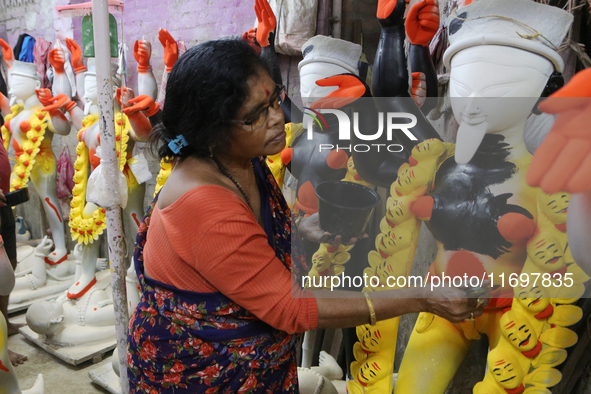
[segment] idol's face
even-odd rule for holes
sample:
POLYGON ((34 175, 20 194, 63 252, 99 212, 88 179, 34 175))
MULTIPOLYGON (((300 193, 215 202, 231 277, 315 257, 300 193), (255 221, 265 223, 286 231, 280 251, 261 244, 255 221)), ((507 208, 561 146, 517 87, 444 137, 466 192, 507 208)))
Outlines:
POLYGON ((10 88, 8 92, 9 97, 11 106, 20 101, 25 101, 30 97, 36 94, 35 90, 39 88, 39 83, 37 79, 32 76, 31 77, 19 74, 10 74, 10 88))
POLYGON ((501 331, 505 337, 512 345, 514 347, 521 352, 531 351, 537 344, 537 337, 533 328, 530 323, 526 319, 511 311, 509 311, 502 316, 500 321, 501 331))
POLYGON ((562 248, 558 240, 555 236, 548 234, 543 234, 536 237, 529 242, 527 248, 528 256, 535 265, 545 272, 554 272, 562 269, 565 265, 562 248))
POLYGON ((537 286, 523 288, 519 287, 514 289, 515 296, 518 300, 522 306, 532 313, 535 314, 539 313, 543 311, 549 306, 550 300, 545 293, 542 287, 537 286))
POLYGON ((570 193, 559 192, 553 194, 539 193, 538 199, 541 210, 550 220, 553 224, 562 224, 566 223, 567 217, 567 212, 570 200, 570 193))
POLYGON ((514 389, 520 386, 523 380, 523 375, 519 363, 516 361, 514 356, 499 349, 495 349, 489 353, 488 360, 488 367, 495 380, 505 389, 514 389))

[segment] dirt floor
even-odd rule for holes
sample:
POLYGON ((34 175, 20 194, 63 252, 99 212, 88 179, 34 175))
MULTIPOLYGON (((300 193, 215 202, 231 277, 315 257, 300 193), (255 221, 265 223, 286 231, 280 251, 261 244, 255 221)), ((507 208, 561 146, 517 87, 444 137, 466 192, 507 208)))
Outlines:
MULTIPOLYGON (((93 364, 91 360, 77 366, 72 366, 53 356, 29 342, 20 334, 9 336, 8 345, 8 349, 27 356, 28 360, 22 365, 17 366, 15 370, 20 383, 21 389, 25 390, 31 387, 34 383, 39 373, 44 374, 45 384, 45 394, 82 394, 107 393, 109 392, 91 382, 88 373, 98 367, 110 363, 110 358, 113 352, 108 352, 100 363, 93 364)), ((25 312, 10 316, 10 321, 14 323, 25 323, 25 312)))

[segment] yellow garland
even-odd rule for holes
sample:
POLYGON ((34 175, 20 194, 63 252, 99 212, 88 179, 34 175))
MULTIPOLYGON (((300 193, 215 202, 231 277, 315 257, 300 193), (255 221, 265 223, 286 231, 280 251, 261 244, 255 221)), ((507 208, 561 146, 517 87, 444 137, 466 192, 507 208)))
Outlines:
MULTIPOLYGON (((9 121, 17 115, 24 110, 23 104, 17 104, 10 107, 11 113, 7 115, 4 119, 6 123, 7 125, 9 121)), ((1 128, 1 130, 4 146, 6 151, 8 151, 11 134, 4 124, 1 128)))
MULTIPOLYGON (((77 158, 74 164, 75 173, 73 178, 75 185, 72 192, 73 196, 71 203, 70 220, 70 227, 72 239, 79 243, 90 244, 100 236, 106 227, 106 211, 100 207, 94 210, 91 215, 84 215, 84 210, 86 203, 86 195, 90 161, 89 158, 89 150, 81 137, 86 130, 98 120, 98 115, 87 115, 83 121, 83 127, 78 133, 78 138, 79 142, 76 148, 77 158)), ((115 116, 116 124, 116 150, 120 153, 119 157, 120 169, 122 172, 126 163, 127 151, 127 145, 131 128, 127 116, 120 113, 115 116)))
POLYGON ((159 173, 157 177, 157 182, 154 194, 154 198, 162 187, 163 187, 171 173, 175 163, 166 161, 170 159, 168 158, 161 160, 160 165, 160 169, 159 173))
POLYGON ((45 132, 47 128, 50 117, 48 111, 36 110, 29 120, 30 129, 26 133, 27 139, 21 147, 23 151, 16 159, 16 163, 12 171, 10 187, 11 192, 27 186, 31 171, 35 163, 35 159, 40 150, 40 146, 44 138, 45 132))
MULTIPOLYGON (((435 140, 425 140, 412 150, 413 167, 406 163, 399 168, 397 180, 391 185, 390 196, 387 201, 387 212, 380 224, 380 234, 376 236, 375 249, 368 253, 369 266, 364 271, 364 276, 371 278, 375 275, 379 280, 377 288, 370 280, 364 291, 373 292, 398 287, 397 282, 388 283, 389 278, 409 277, 417 248, 420 229, 420 219, 415 216, 411 209, 411 204, 430 191, 437 171, 440 165, 456 151, 454 145, 435 140), (398 182, 407 178, 411 167, 414 174, 413 180, 398 182), (394 244, 387 241, 393 237, 397 240, 394 244)), ((355 359, 350 366, 354 378, 348 381, 348 393, 353 394, 392 393, 392 377, 398 329, 400 317, 397 317, 379 322, 374 326, 365 325, 356 327, 358 341, 354 346, 355 359), (379 330, 381 337, 374 341, 364 340, 365 333, 379 330), (371 376, 366 373, 370 370, 382 370, 380 374, 371 376), (366 371, 365 375, 358 372, 362 369, 366 371)), ((418 320, 414 330, 418 331, 423 321, 418 320)))

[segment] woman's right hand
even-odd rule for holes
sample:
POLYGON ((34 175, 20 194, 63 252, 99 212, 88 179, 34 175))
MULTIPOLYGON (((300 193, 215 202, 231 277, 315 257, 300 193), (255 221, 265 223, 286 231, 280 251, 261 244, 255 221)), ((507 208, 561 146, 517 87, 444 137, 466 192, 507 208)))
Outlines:
POLYGON ((436 287, 432 290, 429 288, 425 288, 426 297, 423 300, 423 311, 437 315, 453 323, 458 323, 478 317, 482 315, 483 309, 490 301, 490 289, 483 289, 482 296, 469 298, 465 289, 450 287, 436 287))
MULTIPOLYGON (((358 238, 352 238, 348 240, 343 240, 341 235, 336 235, 323 231, 320 227, 319 215, 316 213, 310 216, 302 218, 299 224, 298 229, 299 235, 303 238, 318 243, 329 243, 330 245, 335 247, 341 245, 354 245, 358 240, 358 238)), ((369 234, 364 234, 361 239, 367 238, 369 234)))

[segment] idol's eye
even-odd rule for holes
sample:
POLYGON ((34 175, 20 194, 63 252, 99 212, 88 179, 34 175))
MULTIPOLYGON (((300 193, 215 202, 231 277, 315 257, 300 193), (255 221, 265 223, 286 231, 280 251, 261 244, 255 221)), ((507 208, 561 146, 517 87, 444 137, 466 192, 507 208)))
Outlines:
POLYGON ((452 85, 453 89, 458 96, 462 97, 466 97, 470 96, 471 92, 471 90, 465 85, 457 81, 453 81, 452 85))
POLYGON ((518 83, 509 83, 501 85, 493 86, 483 90, 481 93, 482 97, 493 98, 498 97, 502 97, 506 96, 510 94, 518 87, 518 83))

